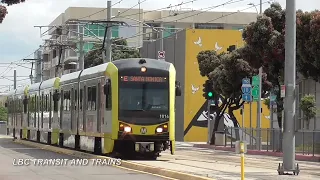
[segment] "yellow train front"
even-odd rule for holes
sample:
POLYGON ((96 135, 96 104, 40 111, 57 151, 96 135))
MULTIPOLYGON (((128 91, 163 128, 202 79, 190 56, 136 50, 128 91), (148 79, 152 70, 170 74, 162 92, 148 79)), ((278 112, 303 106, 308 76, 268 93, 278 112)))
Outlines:
POLYGON ((112 137, 114 146, 113 150, 129 157, 133 156, 140 155, 154 159, 158 157, 160 152, 170 148, 172 154, 174 153, 175 143, 175 96, 181 96, 181 90, 176 80, 176 72, 174 66, 170 63, 163 61, 148 59, 131 59, 129 60, 114 61, 112 66, 109 65, 106 72, 110 78, 105 87, 105 93, 112 97, 112 137))

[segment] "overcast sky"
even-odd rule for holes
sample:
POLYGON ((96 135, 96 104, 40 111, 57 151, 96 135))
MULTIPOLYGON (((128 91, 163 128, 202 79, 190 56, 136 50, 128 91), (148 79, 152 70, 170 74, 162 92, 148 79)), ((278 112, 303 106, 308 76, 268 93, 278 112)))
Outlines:
MULTIPOLYGON (((13 84, 13 69, 16 67, 19 76, 29 76, 30 72, 30 69, 18 67, 14 65, 7 69, 7 63, 20 60, 30 54, 42 44, 43 40, 40 36, 39 28, 33 28, 37 25, 47 25, 66 9, 71 6, 78 7, 106 7, 106 0, 28 0, 24 3, 8 7, 8 14, 4 21, 0 26, 0 64, 0 77, 1 81, 0 92, 6 89, 3 85, 13 84), (2 75, 12 80, 3 79, 2 75)), ((140 0, 145 2, 141 3, 141 8, 146 9, 156 9, 163 8, 171 4, 173 5, 189 1, 191 0, 140 0)), ((195 2, 182 6, 182 8, 199 9, 221 4, 229 0, 195 0, 195 2)), ((237 11, 249 7, 248 4, 251 2, 259 5, 259 0, 244 0, 244 1, 214 9, 216 11, 237 11)), ((320 7, 320 0, 297 0, 297 8, 308 11, 313 10, 314 7, 320 7)), ((113 7, 129 8, 137 4, 139 0, 123 0, 119 3, 113 7)), ((19 81, 18 84, 25 84, 30 82, 28 79, 23 81, 19 81)), ((277 0, 284 8, 285 6, 285 0, 277 0)), ((249 12, 256 12, 256 8, 252 8, 247 11, 249 12)), ((120 0, 113 0, 111 4, 114 4, 120 0)), ((263 9, 267 8, 269 4, 264 4, 263 9)), ((18 80, 25 79, 28 77, 19 77, 18 80)), ((31 67, 32 66, 27 64, 23 66, 31 67)), ((33 54, 32 56, 26 58, 33 58, 33 54)), ((264 2, 268 0, 263 0, 264 2)))

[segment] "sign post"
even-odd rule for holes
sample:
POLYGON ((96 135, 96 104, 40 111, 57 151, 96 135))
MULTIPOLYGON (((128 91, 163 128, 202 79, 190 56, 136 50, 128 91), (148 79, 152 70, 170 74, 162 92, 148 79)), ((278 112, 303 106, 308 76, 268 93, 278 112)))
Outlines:
MULTIPOLYGON (((249 78, 245 78, 243 79, 242 80, 242 84, 241 88, 242 92, 242 97, 243 101, 247 102, 251 102, 252 100, 252 95, 251 90, 252 92, 252 87, 250 81, 250 79, 249 78)), ((243 141, 245 136, 244 135, 244 127, 245 129, 244 122, 244 104, 242 107, 242 129, 243 127, 242 132, 242 141, 243 141)))

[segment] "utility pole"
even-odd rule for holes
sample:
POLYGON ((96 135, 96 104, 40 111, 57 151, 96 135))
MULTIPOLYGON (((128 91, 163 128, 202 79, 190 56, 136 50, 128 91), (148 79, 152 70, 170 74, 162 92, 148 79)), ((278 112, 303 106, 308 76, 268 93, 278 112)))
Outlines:
MULTIPOLYGON (((262 67, 260 67, 259 70, 259 98, 257 104, 257 137, 258 135, 257 142, 257 146, 258 150, 261 150, 261 145, 262 141, 261 132, 261 102, 262 86, 262 67)), ((260 0, 260 15, 262 15, 262 0, 260 0)))
POLYGON ((164 27, 162 22, 161 24, 161 28, 162 28, 160 32, 160 51, 164 51, 164 27))
POLYGON ((84 44, 83 38, 83 34, 80 34, 79 49, 79 70, 83 70, 84 68, 84 52, 83 48, 84 44))
MULTIPOLYGON (((138 0, 139 8, 139 31, 137 32, 141 32, 141 11, 140 13, 141 9, 141 4, 140 6, 141 2, 142 1, 138 0)), ((143 44, 143 43, 140 39, 139 43, 139 47, 142 48, 143 44)))
POLYGON ((17 77, 16 70, 14 70, 14 91, 16 89, 17 77))
POLYGON ((103 63, 110 62, 111 62, 111 56, 112 58, 111 52, 112 54, 112 48, 111 50, 112 46, 110 45, 112 45, 111 41, 112 35, 112 23, 110 23, 112 14, 111 1, 107 1, 107 22, 108 20, 107 26, 107 30, 106 28, 107 32, 106 35, 107 35, 105 43, 107 44, 105 45, 106 51, 106 56, 104 60, 105 62, 103 63))
POLYGON ((295 134, 294 123, 296 114, 295 110, 296 102, 296 92, 295 94, 296 86, 296 0, 286 0, 286 21, 285 25, 286 29, 285 40, 285 88, 286 92, 284 102, 284 115, 283 148, 283 163, 281 167, 279 163, 278 172, 280 174, 290 171, 298 175, 300 171, 298 165, 299 164, 295 165, 295 134))

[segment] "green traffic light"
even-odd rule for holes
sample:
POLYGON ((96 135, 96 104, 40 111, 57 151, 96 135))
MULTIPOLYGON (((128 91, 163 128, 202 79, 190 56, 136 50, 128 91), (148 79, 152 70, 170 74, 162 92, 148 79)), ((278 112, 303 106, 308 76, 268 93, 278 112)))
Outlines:
POLYGON ((208 92, 208 96, 211 97, 213 96, 213 93, 212 92, 208 92))

